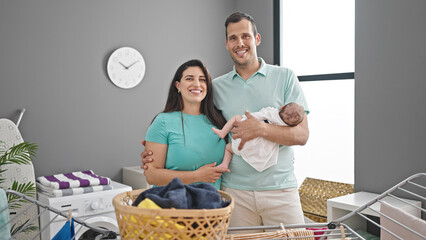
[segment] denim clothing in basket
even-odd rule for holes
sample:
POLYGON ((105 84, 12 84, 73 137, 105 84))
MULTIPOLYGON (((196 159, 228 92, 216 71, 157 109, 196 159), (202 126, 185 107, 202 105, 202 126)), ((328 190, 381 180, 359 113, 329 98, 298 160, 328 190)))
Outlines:
POLYGON ((191 184, 184 185, 179 178, 174 178, 170 183, 165 186, 159 186, 144 191, 140 194, 132 205, 133 206, 137 206, 142 201, 147 198, 151 199, 155 203, 162 208, 191 209, 213 209, 227 207, 230 203, 230 201, 223 201, 217 189, 210 184, 205 183, 191 184))

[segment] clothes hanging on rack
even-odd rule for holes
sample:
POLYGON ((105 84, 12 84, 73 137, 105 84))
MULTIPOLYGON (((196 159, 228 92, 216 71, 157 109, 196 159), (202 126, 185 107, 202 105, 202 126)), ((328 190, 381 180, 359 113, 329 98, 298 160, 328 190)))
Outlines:
POLYGON ((71 218, 71 220, 66 222, 59 232, 51 239, 53 240, 71 240, 73 239, 75 235, 74 221, 75 220, 71 218))
POLYGON ((316 239, 314 240, 320 240, 321 238, 320 236, 324 235, 327 229, 328 228, 325 227, 321 228, 306 228, 306 230, 311 230, 313 231, 315 236, 319 236, 314 238, 316 239))
MULTIPOLYGON (((86 233, 90 231, 91 236, 99 237, 99 239, 117 239, 118 230, 112 229, 107 229, 101 226, 97 226, 93 223, 85 222, 81 217, 72 218, 73 210, 70 208, 67 215, 63 213, 63 209, 56 209, 55 207, 49 206, 37 200, 15 191, 6 189, 5 192, 14 198, 17 199, 4 207, 0 207, 0 214, 4 211, 8 213, 10 208, 15 205, 21 200, 25 200, 30 206, 34 206, 37 210, 39 207, 41 213, 50 215, 49 220, 59 218, 57 217, 67 218, 67 224, 62 226, 61 234, 55 239, 71 239, 76 240, 74 236, 78 237, 82 229, 86 233)), ((55 235, 50 235, 51 231, 50 224, 54 224, 53 220, 39 227, 38 232, 30 232, 26 233, 18 232, 13 233, 11 237, 3 238, 0 234, 0 240, 7 239, 7 240, 14 239, 32 239, 30 240, 38 239, 37 236, 43 236, 47 230, 47 235, 41 239, 50 239, 55 235)), ((19 213, 15 215, 10 215, 11 225, 20 218, 19 213)), ((32 224, 36 222, 38 226, 38 219, 36 216, 35 218, 31 218, 27 224, 32 224)), ((54 229, 56 234, 61 225, 57 225, 54 229)), ((1 223, 0 228, 1 230, 1 223)))
POLYGON ((252 239, 268 239, 272 238, 277 239, 281 238, 298 240, 307 238, 312 239, 322 239, 345 240, 367 240, 380 239, 384 240, 403 239, 411 240, 418 239, 426 240, 426 220, 420 216, 426 211, 422 206, 420 201, 426 199, 425 193, 426 185, 426 173, 418 173, 409 177, 355 209, 355 210, 344 215, 327 223, 313 223, 286 225, 255 226, 239 227, 229 227, 228 230, 231 234, 226 235, 226 240, 235 239, 245 240, 252 239), (381 238, 360 229, 354 231, 352 227, 360 226, 358 219, 363 219, 368 223, 373 224, 381 229, 381 238), (300 228, 312 231, 313 233, 309 235, 292 236, 287 234, 290 230, 300 228), (233 231, 240 231, 263 230, 269 231, 273 229, 280 229, 275 232, 264 232, 253 234, 232 234, 233 231), (381 217, 379 223, 366 215, 373 215, 377 214, 381 217), (399 195, 410 195, 410 199, 403 199, 399 195), (376 207, 378 203, 380 210, 376 207), (394 209, 385 209, 390 207, 394 209))
MULTIPOLYGON (((380 222, 382 226, 398 236, 403 239, 418 240, 423 240, 424 238, 417 235, 410 230, 412 230, 426 237, 426 221, 420 218, 418 218, 385 202, 381 202, 381 213, 380 222), (387 218, 389 217, 395 221, 393 221, 387 218)), ((381 228, 381 239, 386 240, 394 240, 398 239, 386 231, 381 228)))
POLYGON ((314 232, 311 230, 288 229, 283 229, 285 230, 280 230, 272 232, 253 233, 249 234, 235 234, 227 235, 226 238, 228 240, 244 240, 265 239, 274 239, 283 238, 288 239, 309 240, 314 240, 314 232))

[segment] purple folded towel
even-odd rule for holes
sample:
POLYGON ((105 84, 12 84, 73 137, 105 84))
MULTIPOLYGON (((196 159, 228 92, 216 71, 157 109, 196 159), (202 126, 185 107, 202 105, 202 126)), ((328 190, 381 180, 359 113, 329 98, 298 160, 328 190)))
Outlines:
POLYGON ((89 186, 106 185, 110 184, 110 180, 109 178, 96 175, 91 169, 86 171, 82 171, 62 174, 58 174, 47 176, 38 177, 36 180, 44 186, 49 187, 56 189, 63 189, 89 186))

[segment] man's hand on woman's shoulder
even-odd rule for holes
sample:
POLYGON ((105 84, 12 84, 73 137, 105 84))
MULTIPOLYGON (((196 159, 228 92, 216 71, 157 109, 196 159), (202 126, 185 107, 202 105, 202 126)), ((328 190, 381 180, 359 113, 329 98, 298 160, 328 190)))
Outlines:
MULTIPOLYGON (((145 149, 141 154, 141 161, 142 163, 141 168, 146 170, 147 168, 148 170, 148 165, 145 164, 152 162, 153 161, 152 157, 151 157, 153 153, 152 152, 152 151, 145 149)), ((141 142, 144 147, 146 142, 146 141, 144 140, 141 142)))

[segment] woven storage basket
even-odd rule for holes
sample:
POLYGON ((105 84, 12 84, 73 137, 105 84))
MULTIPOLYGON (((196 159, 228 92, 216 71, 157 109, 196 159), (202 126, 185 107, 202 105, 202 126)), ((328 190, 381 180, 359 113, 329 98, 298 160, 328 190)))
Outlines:
POLYGON ((207 239, 224 239, 228 228, 231 215, 234 205, 234 200, 230 195, 222 191, 218 191, 223 200, 231 200, 230 204, 226 208, 212 209, 155 209, 139 208, 131 205, 145 188, 132 191, 119 194, 113 198, 113 203, 120 232, 122 239, 207 239))
POLYGON ((311 219, 316 222, 327 222, 327 199, 333 198, 349 194, 354 192, 354 188, 352 184, 348 184, 344 183, 329 181, 311 178, 306 178, 303 182, 299 189, 299 194, 303 211, 305 216, 311 219))

